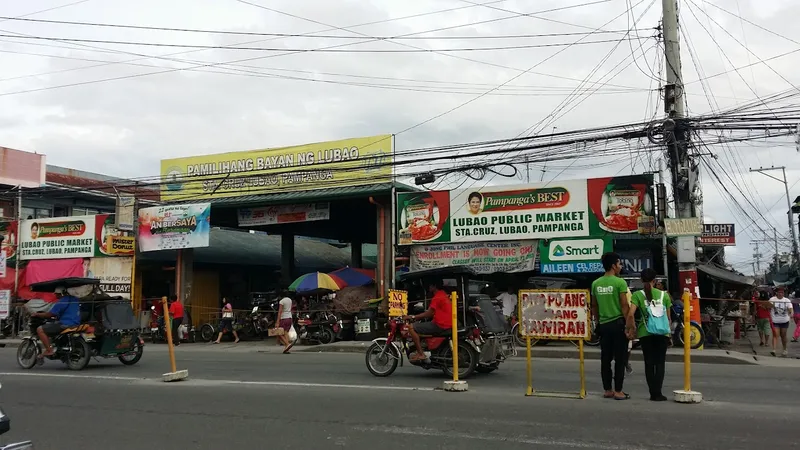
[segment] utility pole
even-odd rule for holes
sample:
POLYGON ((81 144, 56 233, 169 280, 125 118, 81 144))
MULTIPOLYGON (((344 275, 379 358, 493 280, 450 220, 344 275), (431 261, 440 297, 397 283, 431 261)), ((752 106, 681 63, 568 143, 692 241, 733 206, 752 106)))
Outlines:
MULTIPOLYGON (((685 118, 685 102, 680 53, 677 7, 677 0, 662 0, 663 15, 662 28, 666 59, 665 110, 668 116, 663 125, 667 148, 667 156, 671 171, 676 215, 679 219, 696 217, 696 191, 699 172, 697 165, 689 158, 688 147, 689 130, 685 118)), ((689 260, 679 261, 679 283, 682 292, 688 289, 693 296, 700 297, 697 283, 696 252, 691 251, 689 260)), ((683 242, 680 247, 692 249, 696 248, 695 237, 679 237, 683 242)))
POLYGON ((800 264, 800 253, 798 249, 797 238, 797 233, 794 224, 791 200, 789 194, 789 190, 785 172, 785 166, 776 167, 772 167, 766 168, 750 169, 750 172, 757 172, 772 179, 784 184, 788 211, 787 212, 788 222, 792 240, 792 253, 796 264, 800 264), (775 170, 781 170, 783 178, 781 179, 766 173, 768 171, 772 171, 775 170))
POLYGON ((755 267, 754 271, 754 275, 757 276, 757 275, 760 271, 760 259, 762 255, 759 251, 759 243, 758 241, 754 241, 754 245, 755 247, 753 255, 755 267))

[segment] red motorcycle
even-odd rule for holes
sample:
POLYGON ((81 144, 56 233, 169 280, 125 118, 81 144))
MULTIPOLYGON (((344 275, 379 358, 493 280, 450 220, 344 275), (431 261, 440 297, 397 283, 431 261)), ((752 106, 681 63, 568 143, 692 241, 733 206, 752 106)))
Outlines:
MULTIPOLYGON (((423 346, 423 350, 427 358, 419 361, 411 360, 410 356, 414 353, 416 349, 409 332, 408 325, 402 318, 391 318, 388 324, 389 330, 388 338, 376 338, 366 352, 366 364, 368 369, 374 376, 385 377, 390 375, 403 363, 404 355, 412 365, 416 365, 425 369, 440 369, 449 377, 453 377, 453 346, 450 332, 445 336, 420 336, 423 346)), ((480 338, 480 332, 477 328, 473 327, 465 332, 459 332, 457 345, 458 351, 459 378, 464 379, 470 376, 475 371, 479 364, 480 348, 472 341, 480 338)))

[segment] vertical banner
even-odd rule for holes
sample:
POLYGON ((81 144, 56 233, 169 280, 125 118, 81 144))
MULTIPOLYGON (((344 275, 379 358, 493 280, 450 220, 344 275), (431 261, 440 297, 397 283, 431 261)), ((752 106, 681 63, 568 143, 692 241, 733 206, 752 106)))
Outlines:
POLYGON ((0 278, 4 278, 6 276, 7 260, 5 252, 5 249, 0 248, 0 278))

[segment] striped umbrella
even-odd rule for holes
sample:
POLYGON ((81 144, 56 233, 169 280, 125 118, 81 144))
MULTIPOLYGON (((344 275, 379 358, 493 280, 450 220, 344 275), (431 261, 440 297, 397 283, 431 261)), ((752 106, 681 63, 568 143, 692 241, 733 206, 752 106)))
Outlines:
POLYGON ((289 286, 288 290, 306 294, 323 291, 337 291, 346 286, 346 283, 337 276, 318 272, 314 272, 300 276, 289 286))

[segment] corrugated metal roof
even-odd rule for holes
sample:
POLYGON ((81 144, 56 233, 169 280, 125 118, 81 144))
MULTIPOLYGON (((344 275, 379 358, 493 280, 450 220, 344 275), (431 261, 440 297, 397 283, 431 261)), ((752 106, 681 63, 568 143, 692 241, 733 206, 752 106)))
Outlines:
MULTIPOLYGON (((393 186, 399 191, 414 191, 419 189, 396 181, 395 183, 384 183, 360 186, 351 186, 326 189, 288 192, 219 198, 213 198, 208 200, 213 206, 239 206, 257 204, 271 204, 294 203, 342 199, 372 195, 389 195, 393 186)), ((199 199, 193 199, 192 202, 203 201, 199 199)))
MULTIPOLYGON (((210 247, 194 249, 194 261, 198 263, 266 266, 281 267, 281 236, 277 235, 253 234, 245 232, 212 228, 210 235, 210 247)), ((350 264, 350 248, 341 249, 320 241, 297 237, 295 241, 295 266, 299 269, 318 270, 325 271, 337 269, 350 264)), ((146 261, 176 261, 176 251, 141 252, 139 259, 146 261)))

